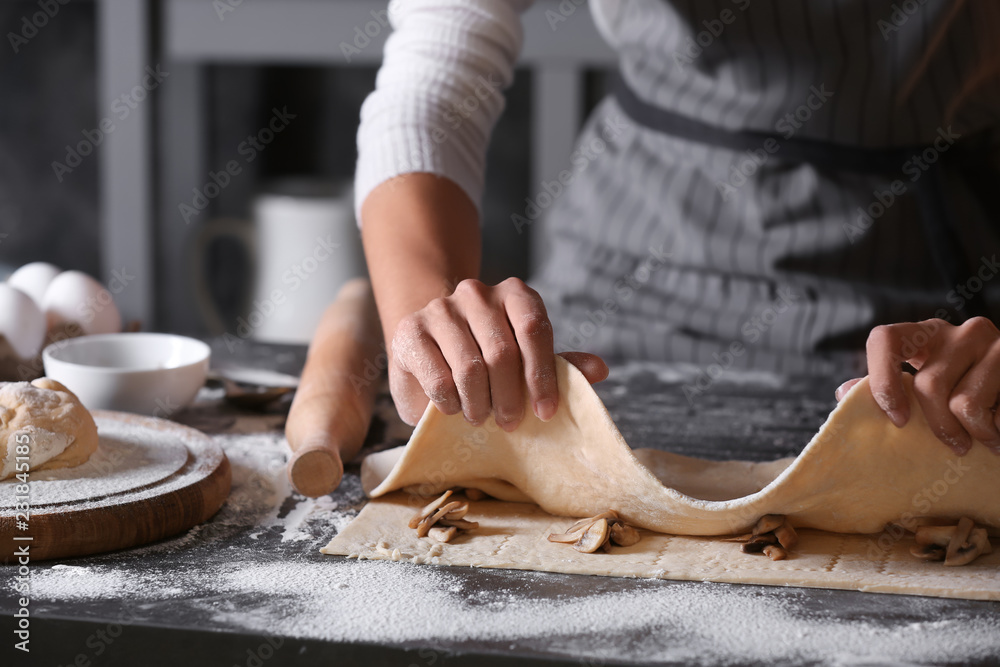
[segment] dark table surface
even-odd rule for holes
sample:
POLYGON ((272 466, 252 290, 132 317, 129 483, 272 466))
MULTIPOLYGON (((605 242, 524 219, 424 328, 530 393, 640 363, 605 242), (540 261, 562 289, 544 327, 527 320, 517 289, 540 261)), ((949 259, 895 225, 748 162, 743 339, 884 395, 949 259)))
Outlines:
MULTIPOLYGON (((174 417, 211 435, 225 448, 233 468, 233 490, 227 505, 209 522, 171 540, 121 552, 31 566, 31 654, 14 651, 11 632, 3 632, 0 664, 61 665, 311 665, 315 664, 504 665, 516 657, 526 664, 1000 664, 1000 604, 828 590, 626 579, 516 571, 431 567, 406 563, 360 562, 320 554, 319 550, 364 504, 356 464, 350 465, 342 487, 332 496, 313 501, 291 493, 284 476, 283 414, 254 414, 223 403, 220 392, 205 390, 195 406, 174 417)), ((682 388, 698 369, 632 363, 618 366, 598 390, 629 444, 705 457, 767 460, 798 453, 834 406, 831 382, 747 373, 717 382, 691 401, 682 388)), ((304 349, 246 344, 234 357, 216 345, 216 364, 240 363, 295 373, 302 366, 304 349)), ((371 448, 402 444, 408 434, 383 395, 369 439, 371 448)), ((0 600, 4 629, 12 627, 14 592, 5 585, 0 600)), ((16 569, 5 565, 3 575, 12 581, 16 569)))

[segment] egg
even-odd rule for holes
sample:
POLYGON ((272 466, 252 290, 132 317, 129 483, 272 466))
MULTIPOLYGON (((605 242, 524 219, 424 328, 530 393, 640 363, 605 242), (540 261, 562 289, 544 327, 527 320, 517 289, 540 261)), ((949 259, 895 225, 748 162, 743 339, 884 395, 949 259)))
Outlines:
POLYGON ((0 283, 0 333, 6 340, 15 353, 22 359, 32 359, 40 352, 46 333, 46 317, 32 298, 20 290, 7 284, 0 283))
POLYGON ((25 293, 33 299, 41 309, 45 293, 52 280, 62 271, 57 266, 44 262, 33 262, 22 266, 18 269, 8 278, 7 283, 25 293))
POLYGON ((77 271, 65 271, 56 276, 49 285, 45 293, 43 307, 50 328, 64 324, 75 323, 79 325, 85 334, 118 333, 121 329, 121 316, 110 292, 95 279, 84 273, 77 271))

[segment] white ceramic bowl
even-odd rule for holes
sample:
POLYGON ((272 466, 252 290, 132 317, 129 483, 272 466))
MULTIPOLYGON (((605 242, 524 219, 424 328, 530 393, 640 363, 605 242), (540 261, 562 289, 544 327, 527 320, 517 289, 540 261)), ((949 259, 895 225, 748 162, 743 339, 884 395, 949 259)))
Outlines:
POLYGON ((60 382, 77 395, 87 409, 109 409, 165 417, 191 402, 205 381, 209 366, 210 347, 202 341, 172 334, 152 333, 117 333, 77 337, 53 343, 43 350, 43 359, 46 376, 60 382))

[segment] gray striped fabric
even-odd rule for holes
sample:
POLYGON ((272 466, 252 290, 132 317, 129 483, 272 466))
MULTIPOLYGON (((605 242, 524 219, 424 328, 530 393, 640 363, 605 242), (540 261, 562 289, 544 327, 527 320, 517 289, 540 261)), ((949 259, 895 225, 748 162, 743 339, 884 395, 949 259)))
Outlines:
MULTIPOLYGON (((928 164, 948 151, 955 139, 1000 126, 1000 3, 993 0, 813 0, 798 2, 772 0, 596 0, 622 56, 622 72, 632 88, 646 101, 724 128, 744 128, 864 147, 936 145, 884 178, 846 174, 782 160, 780 141, 738 152, 701 145, 634 125, 610 98, 589 119, 566 173, 549 175, 535 203, 549 255, 532 283, 545 297, 560 349, 585 349, 613 358, 641 358, 793 373, 850 374, 857 371, 866 334, 874 324, 945 316, 956 322, 963 318, 964 290, 983 290, 992 304, 1000 302, 995 253, 1000 254, 1000 220, 990 220, 958 180, 950 181, 949 198, 957 213, 970 271, 968 285, 948 286, 935 271, 912 192, 928 164)), ((1000 149, 1000 131, 989 139, 1000 149)))

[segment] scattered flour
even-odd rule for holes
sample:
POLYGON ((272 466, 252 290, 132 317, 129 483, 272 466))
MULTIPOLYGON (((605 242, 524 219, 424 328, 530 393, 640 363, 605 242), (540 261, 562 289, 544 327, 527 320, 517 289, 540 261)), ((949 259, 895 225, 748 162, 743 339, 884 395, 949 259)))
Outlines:
POLYGON ((182 607, 199 626, 212 629, 347 642, 420 646, 442 651, 485 647, 496 651, 516 649, 578 659, 589 665, 621 660, 638 663, 739 664, 756 662, 833 664, 980 661, 1000 655, 1000 608, 998 604, 842 592, 559 575, 526 571, 470 570, 387 562, 356 561, 320 555, 318 549, 355 516, 365 500, 356 471, 349 471, 336 495, 313 500, 290 493, 285 472, 287 449, 277 421, 241 419, 224 433, 212 436, 226 451, 233 469, 233 491, 225 506, 211 521, 176 538, 134 550, 92 558, 76 564, 35 565, 31 578, 32 597, 51 610, 91 608, 80 602, 105 600, 140 606, 151 622, 168 622, 182 607), (164 616, 155 616, 163 599, 173 600, 164 616))

